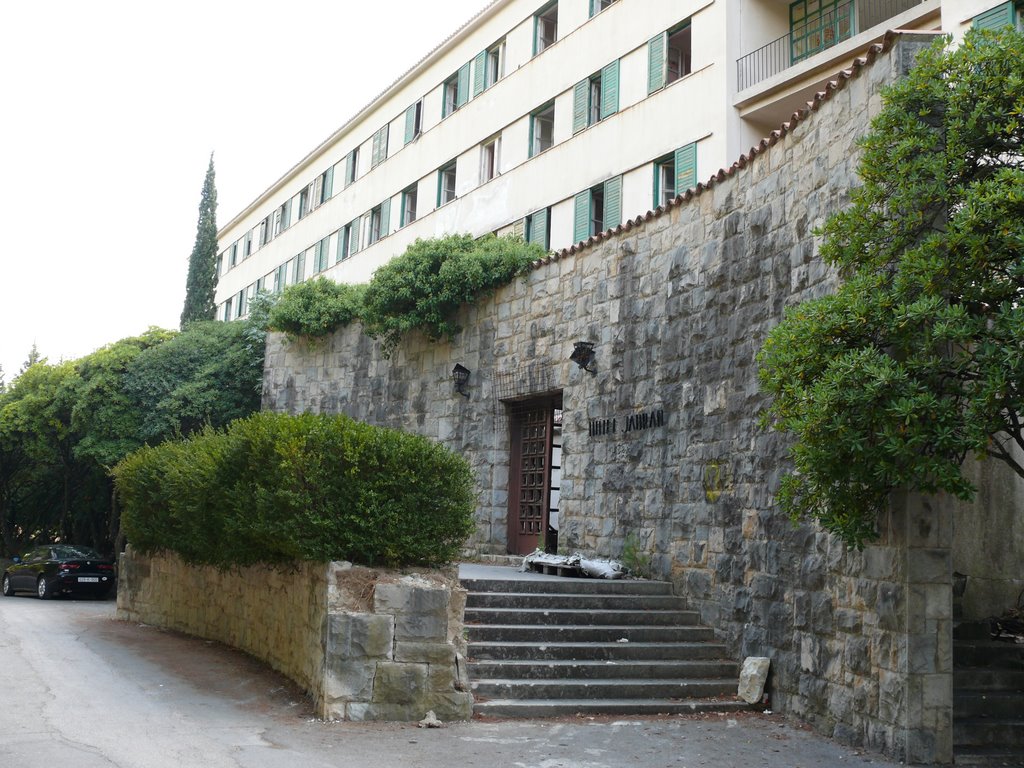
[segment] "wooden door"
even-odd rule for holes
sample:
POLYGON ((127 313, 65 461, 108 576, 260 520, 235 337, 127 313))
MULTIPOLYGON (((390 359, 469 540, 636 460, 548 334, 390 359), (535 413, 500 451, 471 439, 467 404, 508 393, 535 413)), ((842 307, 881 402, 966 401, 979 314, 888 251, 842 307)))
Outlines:
POLYGON ((511 455, 508 530, 508 549, 511 554, 529 554, 539 547, 544 548, 544 535, 547 529, 551 476, 551 458, 554 403, 550 397, 516 405, 511 417, 511 455))

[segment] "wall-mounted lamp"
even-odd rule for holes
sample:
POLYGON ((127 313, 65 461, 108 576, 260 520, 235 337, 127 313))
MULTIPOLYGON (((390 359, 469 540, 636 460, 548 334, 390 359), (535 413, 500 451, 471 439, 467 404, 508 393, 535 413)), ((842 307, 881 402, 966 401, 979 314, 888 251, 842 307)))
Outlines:
POLYGON ((455 391, 467 398, 470 396, 467 387, 471 371, 460 364, 456 364, 452 371, 452 375, 455 391))
POLYGON ((578 365, 582 369, 595 374, 594 362, 596 358, 596 354, 594 350, 594 343, 590 342, 579 341, 574 343, 574 349, 569 359, 578 365))

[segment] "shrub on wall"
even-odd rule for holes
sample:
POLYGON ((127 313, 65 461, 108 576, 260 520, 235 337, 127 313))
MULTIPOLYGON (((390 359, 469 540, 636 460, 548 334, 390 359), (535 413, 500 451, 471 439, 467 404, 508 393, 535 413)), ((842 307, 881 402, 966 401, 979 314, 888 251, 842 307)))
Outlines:
POLYGON ((472 474, 465 460, 424 438, 360 423, 345 416, 262 414, 234 422, 224 432, 210 429, 186 442, 171 442, 139 450, 112 470, 122 504, 122 524, 133 547, 144 553, 172 550, 189 562, 223 567, 279 562, 346 560, 370 566, 436 565, 452 561, 472 529, 474 498, 472 474))
POLYGON ((520 238, 488 236, 476 240, 471 235, 452 235, 442 238, 427 240, 418 239, 402 254, 378 269, 366 289, 362 318, 368 335, 381 338, 385 350, 393 349, 403 335, 414 330, 422 331, 430 340, 449 338, 461 330, 455 321, 456 311, 463 305, 487 295, 527 271, 531 263, 546 254, 539 245, 524 243, 520 238))
POLYGON ((268 322, 269 329, 286 333, 293 336, 323 337, 359 317, 365 286, 341 284, 321 277, 317 279, 288 287, 269 309, 268 322))

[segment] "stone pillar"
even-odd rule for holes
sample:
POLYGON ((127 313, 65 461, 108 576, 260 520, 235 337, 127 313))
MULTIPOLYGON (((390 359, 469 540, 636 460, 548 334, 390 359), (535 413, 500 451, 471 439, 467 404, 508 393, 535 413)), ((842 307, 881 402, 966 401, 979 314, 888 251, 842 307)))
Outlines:
POLYGON ((896 536, 904 536, 906 563, 906 637, 907 643, 905 737, 907 763, 950 764, 953 758, 953 675, 952 544, 953 523, 952 506, 943 497, 901 494, 894 501, 894 524, 896 536))

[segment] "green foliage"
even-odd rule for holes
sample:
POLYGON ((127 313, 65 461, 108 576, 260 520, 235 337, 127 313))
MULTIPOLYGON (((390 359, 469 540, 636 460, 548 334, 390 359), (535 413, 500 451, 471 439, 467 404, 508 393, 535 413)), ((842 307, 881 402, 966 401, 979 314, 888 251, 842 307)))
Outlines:
POLYGON ((215 316, 215 293, 217 282, 216 268, 217 248, 217 234, 216 215, 217 199, 213 155, 211 155, 202 190, 197 225, 197 233, 193 249, 190 256, 186 287, 186 293, 180 323, 182 329, 194 321, 213 320, 215 316))
POLYGON ((366 425, 343 416, 260 414, 235 422, 222 432, 208 428, 185 443, 170 442, 135 452, 113 470, 123 507, 123 525, 134 547, 146 553, 169 548, 190 562, 226 567, 266 562, 347 560, 368 565, 433 565, 452 561, 471 529, 474 500, 472 475, 464 459, 421 437, 366 425))
POLYGON ((621 563, 631 574, 640 578, 651 578, 651 557, 643 550, 638 536, 631 532, 625 538, 620 559, 621 563))
POLYGON ((378 269, 366 290, 362 316, 367 333, 382 339, 385 350, 393 349, 403 336, 412 331, 420 331, 432 340, 450 338, 461 330, 455 320, 456 311, 464 304, 477 300, 525 273, 533 261, 544 256, 544 249, 516 238, 488 236, 475 241, 470 235, 454 235, 428 241, 419 239, 402 254, 378 269))
POLYGON ((317 279, 287 287, 269 310, 266 326, 271 330, 287 333, 294 337, 323 337, 359 318, 365 286, 340 284, 321 276, 317 279))
POLYGON ((1024 446, 1019 418, 1024 402, 1024 309, 1020 306, 1024 287, 1024 35, 1008 29, 1000 34, 970 32, 961 47, 947 50, 941 41, 920 56, 915 70, 885 93, 885 106, 862 141, 861 186, 852 192, 852 206, 827 220, 821 254, 845 278, 836 293, 792 307, 768 337, 759 357, 762 388, 774 397, 764 422, 797 438, 790 454, 796 470, 782 481, 779 503, 793 518, 812 517, 851 544, 860 545, 874 536, 877 516, 896 487, 971 498, 975 489, 960 471, 968 455, 998 457, 1024 476, 1010 449, 1024 446))
POLYGON ((229 323, 207 321, 194 323, 165 342, 141 352, 125 375, 124 388, 137 406, 136 416, 140 419, 138 435, 145 442, 150 444, 179 435, 186 436, 208 425, 219 427, 259 409, 263 364, 263 349, 252 345, 247 326, 240 322, 229 323))
POLYGON ((107 470, 139 446, 190 433, 208 424, 219 426, 259 409, 265 331, 240 323, 193 323, 182 333, 152 328, 140 337, 123 339, 79 360, 52 366, 37 358, 0 395, 0 529, 4 552, 18 551, 24 545, 38 540, 69 539, 110 552, 118 534, 118 517, 112 513, 112 483, 107 470))

